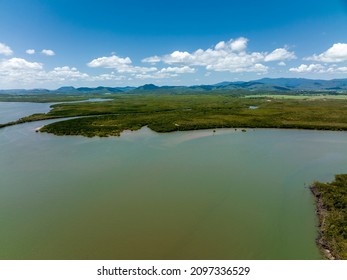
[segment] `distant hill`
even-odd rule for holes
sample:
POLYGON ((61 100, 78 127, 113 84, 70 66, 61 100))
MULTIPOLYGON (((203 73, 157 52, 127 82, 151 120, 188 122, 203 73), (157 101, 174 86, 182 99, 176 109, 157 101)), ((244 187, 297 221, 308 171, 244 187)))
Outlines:
POLYGON ((268 78, 264 78, 256 81, 261 83, 269 85, 273 85, 297 90, 342 90, 347 91, 347 79, 320 80, 307 79, 299 78, 280 78, 274 79, 268 78))
POLYGON ((335 93, 347 93, 347 79, 320 80, 297 78, 264 78, 262 79, 245 82, 244 81, 230 82, 226 81, 211 85, 176 86, 157 86, 153 84, 147 84, 137 87, 105 87, 101 86, 93 88, 87 87, 81 87, 77 88, 70 86, 61 87, 55 90, 39 89, 21 90, 23 89, 4 90, 0 90, 0 94, 19 95, 61 94, 77 95, 84 94, 103 94, 126 93, 144 93, 148 92, 163 93, 172 93, 207 92, 214 90, 223 91, 237 90, 256 91, 290 92, 311 91, 325 91, 335 93))
POLYGON ((142 86, 136 88, 137 91, 146 91, 151 90, 149 91, 155 90, 161 88, 153 84, 146 84, 142 86))
POLYGON ((100 86, 95 88, 83 87, 76 88, 71 86, 65 86, 59 88, 55 90, 39 89, 28 89, 30 90, 22 89, 0 90, 0 94, 21 95, 29 95, 52 94, 67 94, 71 95, 92 94, 102 94, 123 93, 128 92, 133 90, 137 88, 135 87, 106 87, 100 86))
POLYGON ((265 78, 257 80, 246 82, 224 82, 216 84, 214 86, 225 89, 228 88, 240 88, 252 90, 259 90, 294 91, 310 90, 337 91, 347 91, 347 79, 322 80, 318 80, 299 78, 265 78))

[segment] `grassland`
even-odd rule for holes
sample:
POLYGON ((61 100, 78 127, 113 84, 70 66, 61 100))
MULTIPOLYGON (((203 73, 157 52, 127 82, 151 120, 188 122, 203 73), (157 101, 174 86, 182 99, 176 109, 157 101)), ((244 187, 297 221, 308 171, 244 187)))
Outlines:
POLYGON ((212 94, 187 94, 181 95, 159 94, 120 94, 112 96, 113 101, 100 102, 65 103, 53 105, 51 111, 46 114, 36 114, 2 126, 32 121, 56 118, 79 117, 74 119, 56 122, 43 127, 40 131, 63 135, 81 135, 90 137, 95 136, 118 136, 124 130, 137 130, 143 126, 147 126, 157 132, 168 132, 182 130, 190 130, 216 128, 287 128, 333 130, 347 130, 347 99, 281 99, 265 97, 255 98, 236 97, 231 94, 212 94))
POLYGON ((319 235, 317 239, 317 243, 325 256, 331 259, 342 259, 347 260, 347 174, 342 175, 336 175, 334 181, 330 183, 325 183, 315 182, 311 187, 311 192, 315 195, 317 208, 317 212, 319 219, 319 235))

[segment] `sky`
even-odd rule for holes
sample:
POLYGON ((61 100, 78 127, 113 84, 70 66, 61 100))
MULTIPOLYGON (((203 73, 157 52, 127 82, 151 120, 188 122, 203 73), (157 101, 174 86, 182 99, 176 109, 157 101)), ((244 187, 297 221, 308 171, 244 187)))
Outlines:
POLYGON ((304 0, 261 1, 249 0, 240 1, 228 0, 211 1, 181 0, 38 0, 0 0, 0 89, 37 88, 45 88, 54 89, 63 86, 88 87, 105 86, 137 86, 150 83, 158 85, 187 85, 212 84, 224 81, 246 81, 260 79, 266 77, 286 77, 324 79, 334 79, 347 78, 347 0, 304 0))

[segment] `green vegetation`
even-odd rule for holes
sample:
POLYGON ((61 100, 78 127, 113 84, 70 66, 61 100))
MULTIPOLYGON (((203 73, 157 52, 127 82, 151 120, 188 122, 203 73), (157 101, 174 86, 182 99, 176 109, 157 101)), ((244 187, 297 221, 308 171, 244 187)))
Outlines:
POLYGON ((266 94, 248 95, 244 97, 249 98, 265 98, 284 99, 311 99, 309 100, 316 99, 321 99, 319 100, 326 99, 338 99, 347 100, 347 95, 345 95, 339 94, 341 95, 333 94, 323 94, 319 93, 321 94, 290 94, 292 95, 284 94, 266 94))
POLYGON ((112 95, 104 95, 100 94, 88 95, 87 94, 83 95, 67 95, 51 94, 29 95, 16 95, 4 94, 0 94, 0 102, 24 102, 45 103, 66 102, 87 100, 93 98, 112 98, 112 95))
POLYGON ((214 92, 209 94, 183 94, 179 95, 161 94, 118 94, 112 96, 112 101, 102 102, 61 103, 53 105, 51 111, 46 114, 36 114, 2 126, 12 125, 30 121, 58 118, 79 117, 72 119, 53 123, 43 127, 40 131, 63 135, 106 136, 118 136, 124 130, 137 130, 143 126, 147 126, 157 132, 167 132, 183 130, 226 128, 287 128, 333 130, 347 130, 347 100, 325 99, 279 99, 266 97, 258 98, 250 98, 238 97, 233 94, 218 94, 214 92))
POLYGON ((325 183, 315 182, 311 187, 311 192, 315 195, 319 220, 319 235, 317 239, 317 243, 326 257, 328 258, 341 259, 347 260, 347 174, 336 175, 334 181, 330 183, 325 183))

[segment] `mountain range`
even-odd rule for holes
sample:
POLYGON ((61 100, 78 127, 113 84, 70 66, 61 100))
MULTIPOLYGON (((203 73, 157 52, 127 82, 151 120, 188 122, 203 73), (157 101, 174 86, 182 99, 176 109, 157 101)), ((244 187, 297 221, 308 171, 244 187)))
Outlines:
POLYGON ((87 94, 103 94, 124 93, 167 92, 171 93, 192 92, 206 92, 214 90, 222 91, 233 90, 263 91, 280 92, 322 91, 341 93, 347 93, 347 79, 319 80, 299 78, 264 78, 262 79, 245 82, 240 81, 234 82, 223 82, 211 85, 178 86, 157 86, 153 84, 147 84, 137 87, 106 87, 100 86, 95 88, 85 87, 76 88, 71 86, 67 86, 61 87, 55 90, 41 89, 30 89, 26 90, 20 89, 0 90, 0 94, 21 95, 29 94, 33 95, 46 94, 68 94, 72 95, 87 94))

